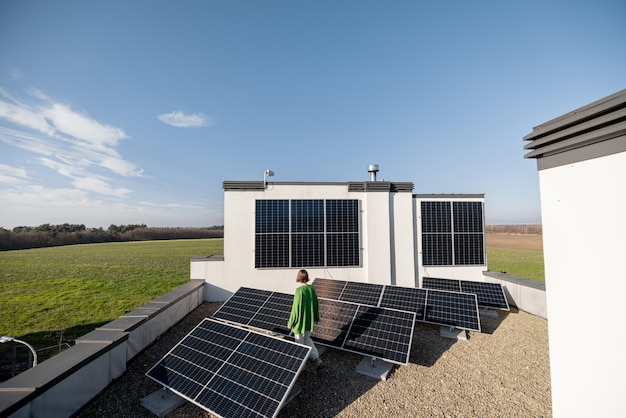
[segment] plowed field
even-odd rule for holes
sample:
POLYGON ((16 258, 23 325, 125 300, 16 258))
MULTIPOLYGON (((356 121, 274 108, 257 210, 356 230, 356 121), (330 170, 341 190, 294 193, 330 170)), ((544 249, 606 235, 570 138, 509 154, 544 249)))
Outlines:
POLYGON ((500 248, 525 249, 539 250, 543 249, 542 235, 520 234, 486 234, 487 247, 500 248))

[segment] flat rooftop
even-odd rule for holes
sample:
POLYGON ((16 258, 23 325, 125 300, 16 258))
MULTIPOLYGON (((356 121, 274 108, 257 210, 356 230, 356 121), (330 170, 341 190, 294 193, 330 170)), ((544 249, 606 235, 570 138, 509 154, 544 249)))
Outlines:
MULTIPOLYGON (((278 417, 366 417, 414 416, 552 417, 547 320, 512 308, 510 312, 498 311, 498 318, 481 317, 482 333, 468 331, 468 339, 459 341, 441 337, 439 326, 416 322, 409 363, 405 366, 395 366, 385 381, 357 373, 356 369, 364 356, 329 348, 321 355, 326 367, 318 372, 311 362, 303 370, 295 383, 303 388, 300 394, 282 408, 278 417)), ((163 388, 144 374, 203 319, 212 315, 221 303, 203 303, 153 344, 129 362, 127 372, 111 384, 78 413, 76 417, 156 417, 140 404, 141 399, 163 388)), ((167 418, 206 417, 213 416, 190 401, 169 414, 167 418)))

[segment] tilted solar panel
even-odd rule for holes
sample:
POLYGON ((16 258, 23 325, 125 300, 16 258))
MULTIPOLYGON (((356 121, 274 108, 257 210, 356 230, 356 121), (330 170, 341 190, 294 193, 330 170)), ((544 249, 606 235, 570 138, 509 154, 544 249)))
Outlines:
POLYGON ((481 331, 477 301, 475 294, 444 291, 441 290, 427 289, 425 315, 424 321, 430 323, 441 325, 446 325, 470 330, 481 331))
POLYGON ((315 288, 318 298, 323 298, 336 300, 340 300, 342 294, 346 285, 348 282, 339 280, 319 278, 315 278, 312 284, 315 288))
POLYGON ((476 294, 479 307, 486 308, 491 308, 503 310, 510 310, 502 285, 495 283, 482 282, 451 279, 428 277, 422 278, 422 287, 428 289, 444 290, 476 294))
POLYGON ((170 390, 206 410, 221 417, 275 417, 285 401, 305 363, 310 351, 309 347, 286 340, 239 328, 232 325, 205 318, 167 354, 148 371, 146 375, 170 390))
POLYGON ((509 311, 510 308, 503 289, 502 285, 495 283, 481 282, 461 281, 460 283, 462 292, 473 293, 477 295, 478 304, 480 307, 491 308, 509 311))
POLYGON ((319 343, 336 348, 342 348, 350 328, 350 326, 355 317, 358 306, 357 304, 319 298, 320 321, 314 327, 314 331, 312 335, 313 340, 319 343))
POLYGON ((242 287, 235 293, 214 313, 212 317, 230 322, 247 325, 250 320, 269 298, 273 292, 257 289, 242 287))
POLYGON ((422 277, 422 288, 428 289, 441 290, 452 291, 457 292, 461 292, 460 280, 451 279, 447 279, 431 277, 422 277))
POLYGON ((352 282, 347 282, 341 295, 339 300, 357 303, 374 306, 378 306, 384 285, 366 283, 352 282))
MULTIPOLYGON (((410 346, 415 317, 413 313, 384 307, 369 311, 370 306, 349 302, 319 298, 320 320, 315 326, 312 336, 313 340, 323 345, 367 355, 373 355, 379 358, 400 364, 408 364, 410 346)), ((293 295, 247 288, 240 288, 213 316, 213 318, 271 331, 283 335, 289 335, 290 331, 287 326, 293 300, 293 295)))
POLYGON ((343 347, 346 350, 369 355, 399 364, 408 364, 415 321, 415 314, 411 312, 401 311, 385 308, 360 305, 356 317, 353 321, 349 332, 343 347))
MULTIPOLYGON (((359 299, 356 295, 360 293, 370 306, 376 306, 414 312, 417 321, 446 326, 452 326, 463 329, 480 331, 480 323, 476 298, 463 296, 455 297, 433 293, 432 299, 427 298, 430 290, 437 291, 433 289, 415 288, 336 280, 316 278, 313 283, 314 287, 319 280, 319 286, 328 294, 338 295, 335 299, 343 301, 346 296, 348 288, 352 285, 355 290, 350 294, 349 299, 359 299), (381 288, 382 293, 378 302, 374 302, 381 288), (332 293, 329 289, 335 289, 332 293), (336 291, 341 288, 341 292, 336 291)), ((444 286, 450 286, 444 279, 440 279, 444 286)), ((433 281, 433 286, 439 282, 433 281)), ((462 294, 457 289, 456 293, 462 294)), ((363 301, 358 303, 366 304, 363 301)))
POLYGON ((391 286, 385 286, 385 288, 379 306, 408 311, 415 312, 417 321, 423 322, 425 315, 425 305, 427 292, 425 289, 391 286))

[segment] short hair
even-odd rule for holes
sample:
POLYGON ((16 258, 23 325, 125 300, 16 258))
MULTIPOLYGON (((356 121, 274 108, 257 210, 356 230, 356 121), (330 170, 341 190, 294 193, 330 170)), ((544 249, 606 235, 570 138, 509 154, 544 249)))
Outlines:
POLYGON ((296 278, 296 282, 305 283, 306 283, 309 281, 308 272, 305 270, 299 270, 299 271, 296 278))

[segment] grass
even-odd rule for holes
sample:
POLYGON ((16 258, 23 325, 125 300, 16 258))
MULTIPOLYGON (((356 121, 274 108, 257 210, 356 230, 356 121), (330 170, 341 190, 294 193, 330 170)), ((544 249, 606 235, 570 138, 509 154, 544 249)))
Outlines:
POLYGON ((488 266, 489 270, 497 272, 505 272, 508 274, 541 282, 545 282, 543 250, 520 249, 502 248, 495 248, 487 247, 487 252, 488 266))
MULTIPOLYGON (((77 245, 29 250, 0 252, 0 334, 24 339, 37 347, 45 347, 59 342, 61 333, 69 341, 121 316, 158 297, 189 280, 190 258, 197 255, 223 254, 223 239, 200 239, 191 240, 149 241, 77 245)), ((502 271, 521 277, 543 281, 543 252, 539 250, 528 250, 488 248, 489 270, 502 271)))
POLYGON ((65 338, 71 340, 140 306, 166 293, 189 280, 190 260, 194 255, 223 254, 223 239, 191 240, 148 241, 77 245, 27 250, 0 252, 0 334, 24 339, 39 347, 58 342, 58 334, 63 331, 65 338))

